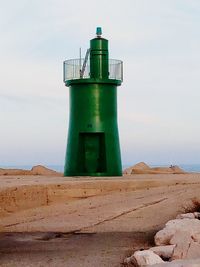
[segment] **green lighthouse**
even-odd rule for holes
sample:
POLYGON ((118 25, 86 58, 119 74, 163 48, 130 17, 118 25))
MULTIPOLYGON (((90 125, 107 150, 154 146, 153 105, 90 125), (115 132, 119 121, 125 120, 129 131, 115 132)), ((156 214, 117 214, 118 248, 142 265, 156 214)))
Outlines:
POLYGON ((90 48, 87 50, 85 58, 68 60, 64 61, 64 84, 69 87, 70 103, 70 112, 67 147, 64 172, 64 176, 122 176, 122 171, 120 149, 117 120, 117 86, 121 85, 123 74, 122 61, 119 60, 109 59, 108 44, 108 40, 101 37, 102 33, 98 26, 95 38, 90 41, 90 48))

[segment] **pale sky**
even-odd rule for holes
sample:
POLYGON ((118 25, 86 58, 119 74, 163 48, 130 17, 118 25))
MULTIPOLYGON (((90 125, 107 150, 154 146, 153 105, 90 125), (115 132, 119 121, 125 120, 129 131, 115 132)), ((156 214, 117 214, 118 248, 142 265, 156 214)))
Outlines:
POLYGON ((93 0, 76 1, 62 0, 0 0, 0 145, 0 165, 33 165, 38 164, 53 165, 63 165, 66 147, 69 110, 68 95, 69 91, 62 81, 62 62, 67 59, 79 58, 79 46, 84 53, 89 46, 89 40, 95 37, 96 26, 101 26, 103 30, 103 37, 109 40, 110 57, 123 60, 124 64, 124 81, 122 86, 118 88, 118 118, 122 158, 123 164, 134 164, 140 161, 144 161, 149 164, 165 164, 200 163, 200 33, 200 0, 103 0, 99 1, 93 0))

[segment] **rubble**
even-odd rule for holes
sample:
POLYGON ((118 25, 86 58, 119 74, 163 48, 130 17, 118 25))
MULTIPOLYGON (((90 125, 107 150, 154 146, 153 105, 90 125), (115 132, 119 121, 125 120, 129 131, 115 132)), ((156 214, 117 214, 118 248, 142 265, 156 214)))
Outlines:
POLYGON ((192 212, 194 213, 178 214, 175 220, 171 220, 166 223, 164 228, 158 232, 156 234, 154 238, 156 246, 148 249, 150 250, 137 251, 129 258, 125 259, 124 263, 132 266, 141 267, 145 266, 158 267, 200 267, 200 213, 198 212, 192 212))
POLYGON ((174 250, 174 249, 176 245, 168 245, 164 246, 156 246, 149 249, 150 250, 152 251, 159 256, 163 258, 168 259, 172 257, 174 250))
POLYGON ((200 233, 200 220, 196 219, 192 219, 184 218, 185 219, 180 219, 170 220, 170 221, 166 223, 165 227, 155 235, 155 244, 158 245, 169 245, 172 238, 175 235, 176 231, 188 232, 191 236, 195 234, 200 233))
POLYGON ((130 257, 126 259, 125 259, 124 263, 130 264, 129 263, 135 264, 133 265, 137 267, 143 266, 146 266, 155 264, 165 262, 159 256, 152 251, 150 250, 144 250, 142 251, 137 251, 130 257))

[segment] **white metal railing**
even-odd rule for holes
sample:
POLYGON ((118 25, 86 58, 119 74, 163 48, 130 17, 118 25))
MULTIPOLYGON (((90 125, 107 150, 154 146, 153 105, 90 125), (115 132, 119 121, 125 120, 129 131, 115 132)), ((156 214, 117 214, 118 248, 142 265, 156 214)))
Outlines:
POLYGON ((114 79, 123 81, 123 62, 120 60, 113 59, 109 59, 109 77, 110 79, 114 79))
MULTIPOLYGON (((67 80, 82 79, 86 78, 90 78, 90 64, 89 59, 84 66, 84 71, 82 71, 82 68, 84 60, 83 58, 79 59, 73 59, 67 60, 63 62, 63 79, 65 83, 67 80)), ((109 79, 114 79, 123 81, 123 63, 121 60, 109 59, 109 79)))
POLYGON ((84 61, 84 58, 80 58, 82 59, 72 59, 64 61, 63 66, 63 79, 65 83, 67 80, 80 79, 82 75, 82 78, 89 78, 89 69, 90 71, 89 64, 89 60, 86 64, 84 73, 81 74, 82 65, 84 61))

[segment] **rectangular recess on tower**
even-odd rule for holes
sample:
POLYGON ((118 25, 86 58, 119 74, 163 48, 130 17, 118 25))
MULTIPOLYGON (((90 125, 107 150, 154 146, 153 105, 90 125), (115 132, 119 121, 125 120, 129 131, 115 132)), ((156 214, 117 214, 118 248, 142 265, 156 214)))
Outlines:
POLYGON ((77 166, 78 170, 82 173, 102 173, 107 171, 106 164, 106 159, 105 138, 105 133, 98 133, 100 132, 94 133, 83 132, 79 134, 78 156, 77 166))

